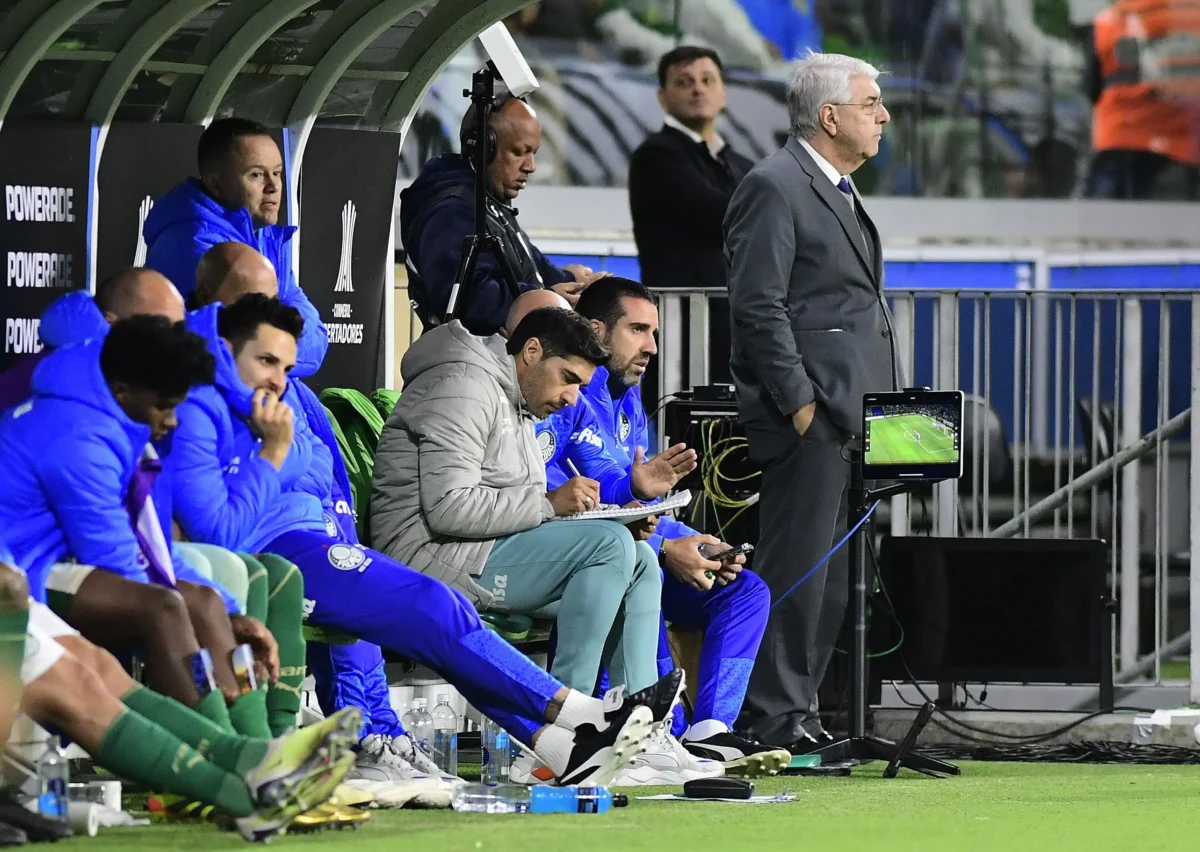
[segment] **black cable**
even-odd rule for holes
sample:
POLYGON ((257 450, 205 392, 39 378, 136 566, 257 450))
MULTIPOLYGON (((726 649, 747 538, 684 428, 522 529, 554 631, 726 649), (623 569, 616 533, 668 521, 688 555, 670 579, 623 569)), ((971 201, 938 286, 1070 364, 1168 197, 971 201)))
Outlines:
POLYGON ((1044 745, 1010 746, 1002 748, 961 745, 922 745, 921 754, 937 759, 956 761, 964 760, 1030 762, 1085 763, 1131 763, 1161 765, 1200 764, 1200 751, 1188 748, 1160 745, 1143 745, 1115 742, 1082 741, 1078 742, 1044 745))
POLYGON ((967 700, 973 701, 977 706, 991 710, 997 710, 997 708, 991 706, 986 703, 987 693, 987 683, 983 684, 981 695, 978 699, 972 694, 965 682, 962 687, 967 700))
POLYGON ((680 392, 672 392, 661 396, 655 401, 652 413, 648 416, 647 420, 652 421, 662 410, 668 401, 678 396, 680 392))

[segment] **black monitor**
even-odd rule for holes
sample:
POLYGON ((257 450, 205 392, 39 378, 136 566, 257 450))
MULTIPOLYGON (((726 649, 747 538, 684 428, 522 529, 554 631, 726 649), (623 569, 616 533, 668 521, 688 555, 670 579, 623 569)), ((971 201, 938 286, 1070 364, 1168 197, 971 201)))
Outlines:
POLYGON ((870 649, 876 653, 895 647, 897 651, 872 659, 873 675, 886 680, 908 680, 950 682, 1106 683, 1111 684, 1111 660, 1107 546, 1104 541, 1081 539, 1016 539, 885 537, 880 554, 880 580, 888 595, 872 607, 870 649))
POLYGON ((961 391, 936 391, 911 389, 899 392, 865 394, 863 404, 863 448, 862 479, 867 480, 940 480, 961 478, 963 468, 962 431, 964 397, 961 391))

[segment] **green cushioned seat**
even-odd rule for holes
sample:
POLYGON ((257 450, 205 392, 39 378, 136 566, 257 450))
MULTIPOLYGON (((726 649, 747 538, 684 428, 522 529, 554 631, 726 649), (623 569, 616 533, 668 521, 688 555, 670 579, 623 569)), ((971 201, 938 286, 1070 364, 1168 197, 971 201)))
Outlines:
POLYGON ((484 612, 480 614, 481 620, 499 634, 502 638, 511 643, 521 642, 528 638, 530 632, 533 627, 533 619, 528 616, 517 614, 489 612, 484 612))
POLYGON ((384 388, 381 388, 374 391, 371 397, 372 402, 385 421, 389 418, 393 410, 401 395, 401 391, 384 388))

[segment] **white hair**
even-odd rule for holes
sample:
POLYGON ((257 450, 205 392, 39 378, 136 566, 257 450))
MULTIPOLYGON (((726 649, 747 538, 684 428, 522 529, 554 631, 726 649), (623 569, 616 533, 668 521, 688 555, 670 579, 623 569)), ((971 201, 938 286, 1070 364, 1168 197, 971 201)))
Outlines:
POLYGON ((820 109, 823 104, 847 103, 851 97, 851 77, 865 76, 875 81, 881 72, 875 67, 860 59, 846 55, 818 53, 810 50, 807 56, 794 62, 790 73, 786 94, 791 136, 810 142, 820 129, 820 109))

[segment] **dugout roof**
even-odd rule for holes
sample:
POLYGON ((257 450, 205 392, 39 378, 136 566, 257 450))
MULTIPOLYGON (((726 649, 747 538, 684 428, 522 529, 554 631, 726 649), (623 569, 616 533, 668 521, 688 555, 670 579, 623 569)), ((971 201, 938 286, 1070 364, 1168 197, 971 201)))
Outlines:
POLYGON ((315 123, 403 131, 441 67, 482 30, 532 1, 525 0, 177 0, 0 0, 0 120, 50 118, 87 121, 103 127, 114 121, 204 123, 232 110, 297 134, 300 147, 315 123))

